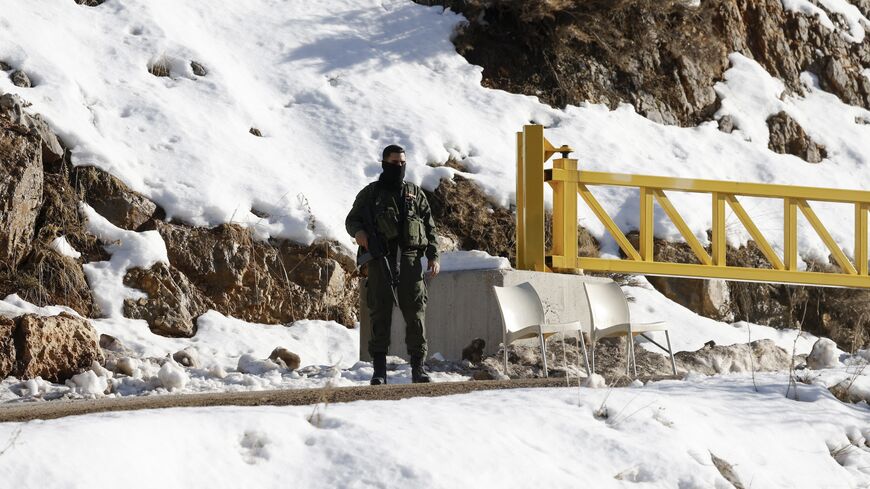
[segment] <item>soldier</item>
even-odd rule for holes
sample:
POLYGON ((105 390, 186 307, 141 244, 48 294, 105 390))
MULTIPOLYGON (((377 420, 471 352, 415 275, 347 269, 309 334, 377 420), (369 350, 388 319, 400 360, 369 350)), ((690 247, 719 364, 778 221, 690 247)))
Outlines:
POLYGON ((427 350, 424 321, 427 296, 421 261, 424 253, 428 260, 428 271, 433 278, 439 271, 434 222, 426 196, 417 185, 404 181, 406 159, 404 149, 396 145, 389 145, 382 151, 382 173, 377 181, 366 186, 358 194, 346 220, 346 229, 360 247, 360 256, 365 252, 384 256, 367 263, 366 298, 372 330, 368 350, 373 359, 374 372, 370 383, 376 386, 387 382, 386 359, 390 341, 391 320, 394 301, 398 305, 406 323, 405 341, 411 362, 413 383, 430 382, 430 378, 423 365, 427 350), (377 254, 376 248, 384 248, 377 254))

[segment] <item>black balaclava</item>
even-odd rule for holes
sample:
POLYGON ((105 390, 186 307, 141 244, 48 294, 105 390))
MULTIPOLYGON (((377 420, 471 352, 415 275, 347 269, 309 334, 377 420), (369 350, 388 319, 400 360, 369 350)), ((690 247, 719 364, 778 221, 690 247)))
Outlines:
POLYGON ((382 162, 382 168, 383 170, 379 180, 390 187, 397 187, 401 185, 404 179, 405 173, 405 165, 396 165, 384 162, 382 162))
POLYGON ((381 182, 390 187, 401 187, 405 174, 405 164, 400 165, 396 165, 385 162, 390 155, 396 153, 405 153, 404 149, 400 146, 396 145, 390 145, 383 149, 382 158, 382 173, 379 179, 381 182))

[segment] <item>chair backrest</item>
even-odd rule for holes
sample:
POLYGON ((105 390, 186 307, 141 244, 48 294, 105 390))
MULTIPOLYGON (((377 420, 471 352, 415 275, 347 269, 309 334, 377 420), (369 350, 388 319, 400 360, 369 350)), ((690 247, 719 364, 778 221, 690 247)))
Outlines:
POLYGON ((512 332, 528 326, 544 323, 544 311, 540 298, 530 283, 526 282, 515 286, 502 287, 493 286, 501 314, 505 331, 512 332))
POLYGON ((616 325, 629 323, 630 319, 628 303, 618 283, 611 282, 588 282, 584 284, 584 288, 589 307, 592 328, 601 330, 616 325))

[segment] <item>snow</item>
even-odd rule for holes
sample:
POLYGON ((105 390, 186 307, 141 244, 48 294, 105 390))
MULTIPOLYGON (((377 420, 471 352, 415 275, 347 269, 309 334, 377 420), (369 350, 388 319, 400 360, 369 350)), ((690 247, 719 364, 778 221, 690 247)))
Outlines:
MULTIPOLYGON (((702 348, 706 342, 712 340, 718 345, 725 346, 765 339, 769 339, 789 353, 794 351, 796 355, 809 354, 816 339, 813 335, 793 329, 781 329, 740 321, 730 324, 703 317, 672 301, 653 288, 645 278, 639 277, 638 281, 640 285, 622 287, 625 295, 634 299, 629 304, 631 321, 639 323, 665 321, 668 326, 673 351, 695 351, 702 348)), ((655 345, 639 337, 636 341, 651 352, 662 353, 655 345)), ((658 343, 665 344, 666 340, 664 332, 652 332, 647 334, 658 343)))
MULTIPOLYGON (((507 258, 494 256, 479 250, 472 250, 470 251, 455 251, 442 253, 439 258, 440 268, 440 272, 448 272, 470 270, 511 269, 510 263, 507 258)), ((424 258, 423 265, 424 267, 428 266, 428 262, 424 258)))
POLYGON ((82 265, 95 300, 105 317, 114 318, 123 318, 123 305, 125 299, 147 298, 147 293, 127 287, 122 283, 127 270, 135 267, 147 269, 158 263, 169 263, 165 243, 157 230, 140 232, 130 231, 115 226, 85 203, 81 203, 80 207, 87 220, 87 231, 109 244, 104 247, 111 257, 108 261, 93 262, 82 265))
POLYGON ((76 316, 80 316, 75 310, 66 306, 59 305, 42 307, 37 306, 23 299, 16 294, 11 294, 0 301, 0 316, 12 318, 25 314, 36 314, 42 316, 54 316, 64 312, 76 316))
POLYGON ((817 0, 824 9, 809 0, 782 0, 783 8, 787 10, 801 13, 810 16, 816 16, 821 24, 828 29, 835 31, 840 31, 840 35, 845 39, 853 43, 860 43, 864 41, 865 29, 870 28, 870 22, 855 5, 846 0, 817 0), (842 16, 846 24, 847 30, 838 29, 830 17, 834 15, 842 16))
MULTIPOLYGON (((389 143, 400 143, 408 149, 408 179, 430 190, 457 171, 440 165, 453 156, 470 170, 462 175, 479 183, 493 202, 506 207, 515 200, 514 133, 530 120, 547 125, 547 137, 556 144, 571 143, 583 169, 671 176, 851 188, 870 188, 870 127, 854 123, 857 116, 870 119, 870 112, 830 100, 831 96, 810 85, 804 98, 777 93, 776 83, 751 62, 732 55, 734 65, 717 89, 726 96, 722 106, 741 121, 739 134, 722 134, 712 122, 693 129, 659 125, 639 116, 628 104, 612 110, 592 103, 556 110, 531 97, 481 87, 481 68, 468 64, 451 45, 450 35, 462 17, 447 10, 417 5, 405 0, 334 0, 326 3, 265 0, 238 3, 154 2, 109 2, 92 9, 61 0, 35 3, 24 0, 9 0, 0 15, 0 58, 31 74, 37 85, 25 90, 0 77, 0 90, 17 93, 34 104, 29 110, 43 114, 71 147, 74 164, 97 164, 161 205, 170 217, 198 225, 214 225, 231 221, 252 227, 258 237, 284 237, 307 243, 316 237, 337 238, 350 250, 353 245, 342 224, 356 192, 379 174, 379 150, 389 143), (813 138, 827 147, 830 156, 819 166, 767 150, 764 120, 779 106, 796 118, 813 138), (161 56, 168 60, 173 76, 157 78, 146 71, 148 63, 161 56), (209 71, 203 78, 193 75, 188 60, 202 62, 209 71), (247 133, 252 125, 264 132, 262 139, 247 133), (258 218, 251 210, 268 214, 258 218)), ((638 228, 637 192, 621 188, 597 188, 593 191, 623 231, 638 228)), ((670 197, 694 233, 705 242, 711 219, 708 198, 676 193, 670 197)), ((822 207, 817 212, 836 240, 851 254, 852 212, 822 207)), ((745 205, 776 248, 782 248, 781 224, 774 219, 782 204, 745 205)), ((800 227, 800 250, 803 256, 829 256, 822 242, 805 222, 800 227)), ((582 222, 603 244, 605 253, 617 254, 617 246, 584 205, 581 209, 582 222)), ((676 228, 657 212, 655 234, 679 240, 676 228)), ((738 226, 728 226, 731 243, 745 242, 749 235, 738 226)), ((844 4, 831 1, 826 6, 862 23, 844 4)))
POLYGON ((75 259, 81 258, 81 253, 74 249, 69 243, 64 236, 59 236, 52 241, 49 246, 63 256, 69 257, 75 259))
POLYGON ((835 342, 827 338, 820 338, 813 346, 811 351, 807 357, 807 366, 815 370, 835 368, 840 365, 839 358, 839 352, 835 342))
POLYGON ((311 406, 182 408, 96 414, 28 423, 0 424, 0 441, 4 451, 4 482, 11 487, 27 487, 34 479, 35 463, 56 452, 51 464, 39 464, 40 487, 110 487, 117 484, 118 472, 111 467, 152 467, 123 482, 128 488, 179 487, 235 488, 240 486, 285 487, 290 476, 294 485, 311 489, 333 487, 402 487, 441 488, 462 487, 477 479, 493 487, 575 487, 580 480, 583 486, 600 488, 623 487, 635 484, 646 487, 732 487, 714 466, 712 456, 727 462, 745 487, 783 488, 808 487, 843 488, 863 487, 870 483, 870 453, 865 442, 870 436, 870 409, 841 404, 819 385, 798 385, 798 401, 784 395, 788 386, 784 375, 759 375, 755 383, 744 377, 694 377, 686 380, 650 383, 643 387, 604 389, 528 389, 482 392, 438 398, 415 398, 398 401, 372 401, 311 406), (88 450, 58 450, 71 440, 88 450))
POLYGON ((189 381, 189 378, 184 369, 176 363, 170 359, 164 363, 158 372, 158 378, 162 386, 168 390, 171 391, 183 389, 189 381))

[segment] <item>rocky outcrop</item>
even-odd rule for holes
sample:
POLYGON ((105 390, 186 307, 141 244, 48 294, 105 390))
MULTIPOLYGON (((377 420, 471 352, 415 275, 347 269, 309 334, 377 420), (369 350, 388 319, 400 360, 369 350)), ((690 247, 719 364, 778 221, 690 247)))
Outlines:
POLYGON ((36 220, 42 203, 42 191, 43 183, 42 160, 38 136, 25 131, 23 127, 8 122, 0 127, 0 154, 4 155, 3 164, 0 168, 0 260, 14 269, 30 250, 30 244, 34 237, 36 220))
POLYGON ((674 356, 678 366, 682 370, 711 375, 730 373, 741 373, 761 371, 783 371, 791 369, 792 355, 771 340, 758 340, 748 344, 740 344, 728 346, 721 346, 710 343, 703 348, 693 352, 679 352, 674 356))
POLYGON ((124 303, 124 316, 132 318, 146 320, 154 333, 173 337, 192 337, 196 332, 196 318, 215 305, 197 289, 184 274, 171 265, 159 263, 148 270, 138 268, 130 269, 124 278, 125 285, 148 293, 148 298, 135 299, 126 299, 124 303))
POLYGON ((769 148, 778 153, 795 155, 810 163, 819 163, 828 156, 825 146, 814 142, 794 119, 783 111, 768 118, 767 122, 770 133, 769 148))
POLYGON ((116 226, 128 230, 137 230, 148 221, 153 218, 162 218, 165 214, 156 204, 140 194, 129 189, 125 184, 115 177, 95 167, 84 166, 73 169, 73 178, 80 193, 88 204, 96 211, 116 226))
POLYGON ((0 318, 0 377, 4 378, 11 375, 24 379, 39 377, 55 383, 62 383, 76 374, 91 367, 93 361, 102 362, 104 358, 96 332, 87 320, 65 313, 55 316, 43 316, 27 314, 12 319, 0 318))
MULTIPOLYGON (((768 72, 784 81, 789 90, 802 92, 800 73, 807 71, 817 74, 822 88, 833 93, 848 103, 870 108, 870 82, 860 71, 870 65, 870 37, 861 43, 850 43, 842 34, 823 27, 815 17, 784 10, 781 0, 703 0, 698 7, 682 0, 645 0, 564 2, 496 0, 416 0, 425 4, 438 3, 463 13, 469 21, 453 38, 458 52, 474 64, 482 67, 485 86, 536 96, 556 107, 588 101, 612 106, 630 102, 642 114, 657 122, 689 126, 711 119, 720 106, 713 87, 729 66, 728 53, 739 52, 759 62, 768 72)), ((857 3, 867 14, 866 0, 857 3)))
POLYGON ((88 258, 99 258, 105 255, 95 237, 88 235, 84 230, 84 223, 77 210, 78 199, 68 177, 70 167, 61 143, 41 117, 25 113, 23 109, 27 104, 15 96, 7 94, 0 97, 0 155, 4 164, 0 169, 0 242, 0 297, 16 292, 23 298, 38 305, 64 304, 85 315, 97 314, 81 265, 88 258), (60 255, 51 248, 50 244, 57 236, 65 236, 72 246, 84 254, 80 261, 60 255))
MULTIPOLYGON (((268 324, 285 323, 304 318, 331 319, 347 325, 355 323, 355 263, 335 243, 321 242, 306 247, 284 240, 272 240, 265 242, 255 240, 250 229, 232 224, 221 225, 211 229, 186 226, 155 220, 151 222, 165 240, 170 263, 195 286, 217 311, 243 320, 268 324)), ((132 283, 143 283, 144 278, 135 277, 127 279, 132 283)), ((159 276, 147 279, 155 283, 166 283, 159 276)), ((189 304, 206 303, 198 300, 188 300, 189 304)))

